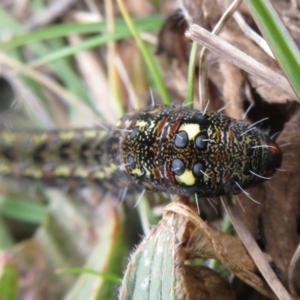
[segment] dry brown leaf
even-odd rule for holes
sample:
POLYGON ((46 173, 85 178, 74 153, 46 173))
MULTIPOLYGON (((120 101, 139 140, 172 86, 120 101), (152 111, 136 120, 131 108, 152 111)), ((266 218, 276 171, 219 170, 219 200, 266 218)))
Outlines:
POLYGON ((184 265, 184 275, 182 279, 188 293, 187 299, 192 300, 199 300, 203 299, 216 300, 230 300, 235 299, 234 294, 229 285, 219 274, 205 266, 198 266, 184 265))
MULTIPOLYGON (((288 270, 291 258, 298 245, 300 240, 299 233, 299 218, 300 214, 299 203, 300 185, 299 187, 300 147, 300 137, 299 132, 300 116, 299 111, 286 125, 279 137, 277 141, 279 145, 290 144, 282 147, 283 155, 282 171, 278 171, 276 175, 270 180, 261 186, 249 190, 252 197, 261 203, 260 205, 256 204, 243 195, 239 196, 242 204, 246 212, 242 211, 241 207, 238 208, 245 223, 262 249, 272 257, 272 266, 278 276, 287 288, 288 284, 288 270)), ((299 263, 295 270, 294 276, 295 280, 294 284, 297 292, 300 293, 300 268, 299 263)))
POLYGON ((276 297, 265 282, 258 273, 257 269, 242 243, 239 239, 222 232, 210 226, 200 218, 189 208, 182 204, 171 204, 166 207, 166 211, 176 212, 178 215, 178 219, 183 217, 190 221, 190 226, 180 227, 179 226, 177 235, 178 239, 185 245, 185 250, 188 258, 212 258, 220 260, 224 265, 227 268, 234 274, 263 294, 272 299, 276 299, 276 297), (182 228, 186 228, 183 232, 182 228))
POLYGON ((253 260, 261 274, 261 275, 265 280, 278 298, 278 299, 283 300, 292 300, 291 296, 287 290, 282 284, 276 275, 270 264, 270 260, 268 256, 264 255, 255 241, 251 235, 248 229, 243 222, 231 200, 233 200, 229 197, 226 197, 226 199, 220 198, 223 204, 227 214, 228 214, 235 229, 237 234, 243 243, 249 254, 253 260))
POLYGON ((188 52, 190 41, 184 34, 188 27, 187 23, 183 16, 180 12, 176 12, 171 15, 165 20, 163 25, 159 33, 158 39, 159 43, 158 44, 156 54, 165 54, 169 58, 177 58, 180 64, 186 67, 188 59, 188 52))
POLYGON ((219 59, 220 66, 220 70, 224 78, 223 89, 223 94, 224 100, 226 107, 226 111, 227 115, 233 118, 237 119, 241 119, 244 113, 243 108, 243 104, 241 100, 241 91, 244 85, 245 77, 244 72, 227 61, 223 59, 219 59))

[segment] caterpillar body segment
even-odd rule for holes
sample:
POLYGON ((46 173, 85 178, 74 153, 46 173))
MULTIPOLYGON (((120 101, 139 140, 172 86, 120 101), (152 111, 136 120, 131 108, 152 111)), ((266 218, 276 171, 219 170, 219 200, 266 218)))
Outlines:
POLYGON ((118 167, 111 163, 108 147, 108 142, 111 138, 110 133, 101 129, 79 129, 75 130, 57 131, 41 132, 37 131, 31 132, 22 132, 0 131, 0 174, 6 177, 11 177, 19 179, 24 179, 39 180, 46 184, 55 185, 69 180, 73 180, 82 182, 87 181, 93 181, 102 185, 109 190, 119 189, 127 185, 130 185, 131 181, 119 171, 118 167))

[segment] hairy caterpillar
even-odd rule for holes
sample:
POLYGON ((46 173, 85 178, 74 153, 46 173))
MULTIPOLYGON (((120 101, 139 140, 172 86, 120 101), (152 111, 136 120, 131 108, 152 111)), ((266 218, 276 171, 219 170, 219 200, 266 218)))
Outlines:
POLYGON ((228 194, 236 194, 247 188, 258 184, 272 176, 281 165, 282 154, 277 144, 265 134, 256 128, 248 125, 244 121, 236 120, 218 113, 206 113, 179 106, 152 106, 145 110, 125 117, 118 126, 111 148, 116 150, 112 153, 115 164, 123 166, 124 172, 130 176, 137 184, 149 190, 165 191, 174 194, 189 196, 196 194, 203 197, 218 196, 228 194))
POLYGON ((60 131, 44 133, 20 133, 4 131, 0 132, 0 174, 7 176, 25 177, 47 181, 57 178, 64 179, 72 178, 96 181, 113 191, 127 186, 134 190, 140 188, 152 191, 163 191, 173 194, 189 196, 197 194, 202 197, 218 196, 228 194, 236 194, 249 187, 260 183, 274 174, 281 164, 282 154, 277 144, 257 128, 250 126, 243 121, 236 120, 218 113, 206 113, 179 106, 165 106, 157 105, 127 115, 121 119, 112 132, 108 132, 101 130, 90 130, 60 131))

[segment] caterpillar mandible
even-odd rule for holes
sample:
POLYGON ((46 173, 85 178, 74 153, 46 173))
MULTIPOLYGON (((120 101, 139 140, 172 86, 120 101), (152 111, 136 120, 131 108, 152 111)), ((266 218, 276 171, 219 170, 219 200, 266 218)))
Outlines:
POLYGON ((213 112, 202 112, 180 106, 165 106, 157 105, 125 117, 120 121, 114 134, 115 138, 112 148, 117 150, 112 155, 115 165, 123 166, 123 170, 138 185, 152 191, 161 191, 186 196, 192 196, 196 194, 201 197, 209 197, 240 193, 242 190, 258 184, 272 176, 281 165, 282 155, 279 146, 260 130, 240 120, 236 120, 222 114, 213 112))
POLYGON ((30 133, 0 131, 0 175, 38 179, 47 182, 69 179, 91 180, 96 182, 113 192, 117 192, 123 187, 128 187, 132 191, 144 189, 152 191, 159 191, 186 196, 211 197, 238 193, 247 188, 258 184, 273 175, 281 165, 282 155, 278 145, 261 131, 243 121, 233 119, 220 113, 210 112, 202 112, 180 106, 167 106, 157 105, 127 115, 121 119, 112 132, 96 129, 81 129, 69 131, 36 132, 30 133))

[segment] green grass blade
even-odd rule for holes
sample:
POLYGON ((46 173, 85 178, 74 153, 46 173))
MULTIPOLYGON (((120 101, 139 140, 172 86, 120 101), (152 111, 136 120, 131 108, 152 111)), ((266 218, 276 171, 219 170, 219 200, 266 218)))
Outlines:
POLYGON ((13 263, 11 258, 3 252, 3 253, 0 254, 0 299, 9 300, 17 300, 19 294, 18 271, 14 263, 13 263))
POLYGON ((2 218, 0 218, 0 252, 4 249, 10 247, 14 244, 14 239, 2 218))
POLYGON ((120 282, 117 276, 121 276, 124 260, 127 254, 127 247, 124 238, 124 234, 122 230, 123 224, 118 211, 114 209, 112 203, 108 201, 101 207, 106 209, 106 215, 108 218, 102 225, 99 234, 101 237, 91 253, 84 268, 90 270, 87 272, 82 272, 78 279, 66 296, 65 299, 71 300, 91 299, 115 299, 115 292, 120 282), (97 271, 92 273, 93 270, 97 271))
POLYGON ((153 77, 155 83, 164 104, 170 104, 171 102, 170 97, 166 88, 165 85, 158 68, 155 62, 153 57, 143 41, 142 40, 140 36, 139 31, 135 25, 128 12, 122 0, 117 0, 118 5, 121 12, 125 21, 133 36, 146 62, 150 72, 153 77))
MULTIPOLYGON (((50 26, 47 28, 28 33, 20 24, 4 11, 0 9, 0 36, 6 36, 5 32, 9 32, 16 36, 22 34, 5 43, 0 44, 0 49, 10 49, 25 44, 35 53, 41 58, 34 62, 34 66, 51 63, 50 66, 58 77, 64 84, 68 90, 72 92, 76 97, 82 100, 91 107, 89 96, 86 92, 86 88, 74 72, 72 65, 66 58, 83 50, 89 49, 103 45, 110 41, 124 38, 130 36, 131 34, 128 28, 124 27, 125 23, 123 19, 116 20, 116 24, 117 28, 115 33, 111 34, 107 34, 90 38, 76 45, 57 47, 54 39, 50 43, 50 47, 46 47, 46 45, 39 43, 30 44, 27 39, 32 42, 39 41, 49 38, 59 37, 67 34, 76 33, 100 32, 106 28, 106 22, 91 24, 72 24, 62 25, 62 30, 57 26, 50 26)), ((135 20, 138 30, 143 31, 149 31, 156 30, 161 26, 162 20, 161 16, 156 15, 146 18, 140 18, 135 20)))
POLYGON ((41 65, 61 59, 65 57, 73 55, 81 51, 101 46, 101 45, 105 45, 109 42, 119 40, 127 37, 131 35, 129 31, 125 29, 125 30, 116 31, 116 32, 99 36, 94 37, 86 39, 82 42, 75 45, 65 47, 47 55, 38 60, 31 64, 32 67, 37 67, 41 65))
POLYGON ((37 224, 41 223, 47 211, 47 207, 41 204, 35 203, 28 200, 10 198, 2 196, 0 196, 0 215, 16 219, 20 221, 23 221, 31 223, 37 224))
MULTIPOLYGON (((98 23, 84 24, 72 23, 55 25, 49 26, 45 28, 39 29, 32 32, 25 33, 25 31, 21 31, 21 36, 19 31, 13 38, 7 41, 0 43, 0 50, 4 51, 26 45, 28 46, 30 43, 67 36, 73 34, 89 34, 96 33, 105 32, 107 27, 107 22, 96 22, 98 23)), ((138 18, 134 19, 134 23, 139 30, 156 30, 160 28, 162 21, 162 16, 154 15, 149 17, 143 18, 138 18)), ((116 31, 124 30, 125 23, 123 19, 116 19, 115 22, 116 27, 116 31)))
MULTIPOLYGON (((83 99, 88 103, 88 96, 84 85, 75 73, 75 71, 71 63, 64 60, 61 60, 50 65, 50 66, 60 80, 65 84, 67 89, 73 93, 78 99, 83 99), (64 75, 68 72, 68 76, 64 75)), ((4 39, 4 37, 8 35, 26 34, 26 31, 22 25, 10 15, 5 11, 0 8, 0 39, 4 39)), ((30 50, 38 56, 44 56, 55 51, 55 48, 48 47, 41 43, 35 43, 28 46, 30 50)), ((41 97, 41 93, 39 93, 37 97, 41 97)))
POLYGON ((297 47, 284 26, 276 12, 270 3, 266 0, 246 0, 250 11, 261 31, 271 48, 274 54, 281 66, 287 78, 290 82, 294 90, 298 97, 300 97, 300 58, 299 51, 297 47))
POLYGON ((190 54, 188 70, 187 90, 186 104, 187 103, 188 103, 187 107, 192 108, 193 104, 194 92, 194 80, 195 66, 196 56, 198 48, 198 43, 194 41, 192 45, 192 46, 190 54))

